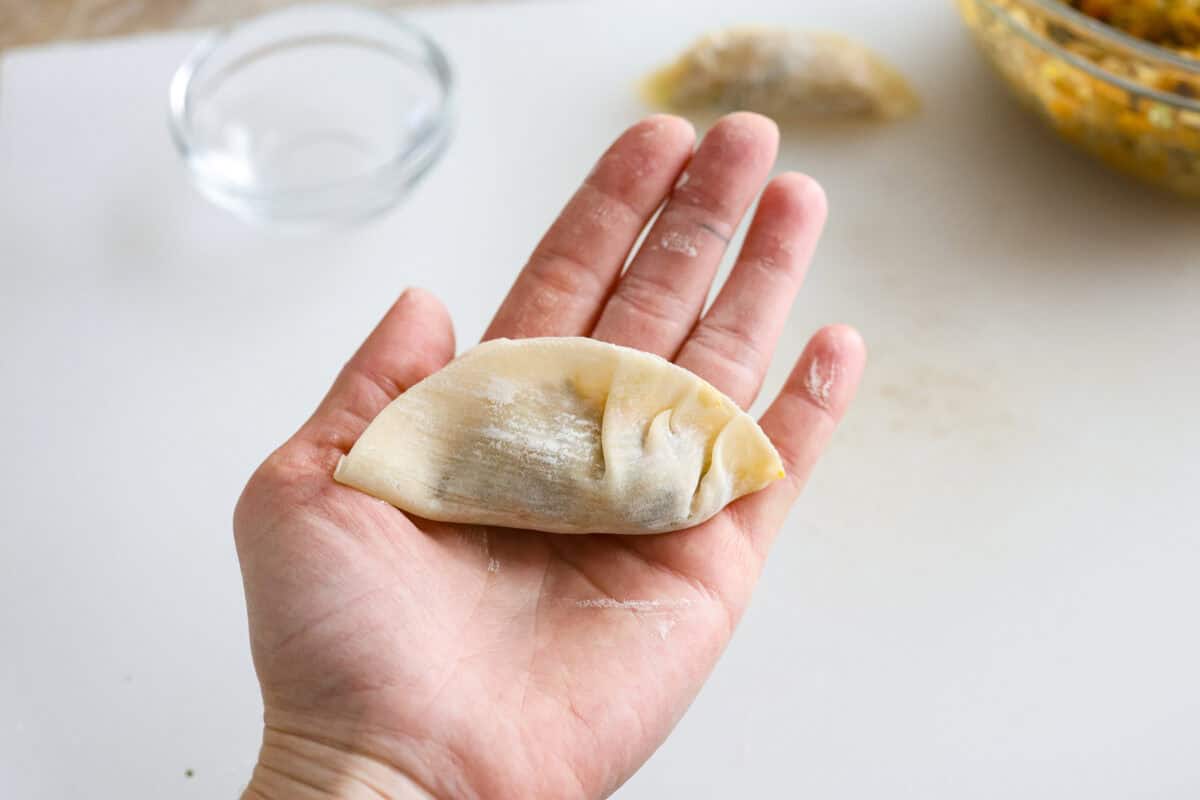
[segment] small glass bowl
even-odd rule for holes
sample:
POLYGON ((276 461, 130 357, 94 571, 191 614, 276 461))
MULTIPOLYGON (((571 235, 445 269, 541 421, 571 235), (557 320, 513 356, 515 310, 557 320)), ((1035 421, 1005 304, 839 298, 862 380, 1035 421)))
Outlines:
POLYGON ((393 207, 435 163, 450 139, 452 74, 444 53, 427 35, 390 14, 351 5, 315 4, 282 9, 215 33, 199 44, 174 74, 169 93, 170 130, 198 188, 209 200, 248 220, 297 227, 323 227, 365 219, 393 207))
POLYGON ((1151 183, 1190 197, 1200 198, 1200 60, 1134 37, 1082 13, 1059 0, 956 0, 959 11, 983 53, 1016 94, 1061 136, 1109 165, 1151 183))

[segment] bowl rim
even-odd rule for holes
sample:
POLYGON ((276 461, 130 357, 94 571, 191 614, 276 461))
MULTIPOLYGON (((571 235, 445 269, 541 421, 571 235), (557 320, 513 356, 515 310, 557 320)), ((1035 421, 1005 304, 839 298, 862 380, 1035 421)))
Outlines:
MULTIPOLYGON (((423 52, 424 63, 437 82, 439 90, 437 108, 421 126, 407 147, 397 150, 387 161, 361 173, 309 186, 260 190, 231 182, 212 172, 204 172, 203 180, 219 185, 221 192, 247 199, 293 197, 320 194, 368 182, 377 176, 410 167, 419 173, 428 168, 429 160, 442 152, 448 140, 453 116, 454 72, 443 49, 428 33, 405 19, 400 13, 347 3, 323 2, 294 5, 269 11, 218 27, 203 37, 192 49, 174 72, 168 88, 168 126, 174 145, 194 177, 198 173, 191 161, 196 151, 189 122, 195 76, 234 34, 244 29, 272 19, 320 11, 351 14, 374 19, 377 23, 414 38, 423 52)), ((270 45, 277 48, 280 44, 337 36, 309 33, 280 37, 270 45)))
POLYGON ((1200 73, 1200 59, 1184 56, 1173 50, 1142 39, 1101 21, 1072 7, 1062 0, 1026 0, 1057 16, 1069 19, 1101 37, 1110 39, 1145 56, 1163 60, 1189 72, 1200 73))
MULTIPOLYGON (((1134 94, 1144 96, 1166 105, 1200 112, 1200 98, 1192 98, 1154 88, 1108 70, 1088 59, 1071 52, 1056 42, 1018 23, 1013 17, 1010 7, 991 0, 977 0, 980 4, 988 7, 1014 31, 1031 43, 1090 74, 1096 79, 1115 84, 1134 94)), ((1200 60, 1182 56, 1167 48, 1142 40, 1079 11, 1060 0, 1014 0, 1017 4, 1035 6, 1048 15, 1082 28, 1099 38, 1131 51, 1150 60, 1163 62, 1200 78, 1200 60)))

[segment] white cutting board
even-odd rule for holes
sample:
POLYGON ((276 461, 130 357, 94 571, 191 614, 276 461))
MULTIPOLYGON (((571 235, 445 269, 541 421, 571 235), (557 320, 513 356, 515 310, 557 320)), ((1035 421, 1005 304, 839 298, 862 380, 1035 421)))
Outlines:
POLYGON ((860 399, 780 540, 753 606, 713 678, 667 744, 619 794, 621 798, 1193 798, 1200 794, 1200 528, 1195 501, 1200 461, 1200 210, 1109 175, 1030 124, 977 60, 947 3, 834 2, 683 3, 605 2, 437 10, 413 15, 446 46, 460 77, 460 129, 449 155, 405 206, 372 226, 302 238, 248 227, 205 204, 189 187, 166 137, 164 103, 168 77, 197 37, 192 34, 7 54, 0 89, 0 687, 0 798, 234 797, 255 759, 260 708, 248 654, 241 589, 230 534, 230 508, 248 472, 306 416, 347 355, 405 284, 427 285, 450 304, 464 346, 476 339, 528 250, 605 143, 643 111, 629 90, 636 77, 704 29, 733 20, 779 22, 852 32, 894 58, 914 80, 927 104, 922 118, 889 128, 811 131, 788 138, 780 168, 809 170, 826 184, 832 208, 828 230, 767 390, 820 323, 857 322, 873 349, 860 399))

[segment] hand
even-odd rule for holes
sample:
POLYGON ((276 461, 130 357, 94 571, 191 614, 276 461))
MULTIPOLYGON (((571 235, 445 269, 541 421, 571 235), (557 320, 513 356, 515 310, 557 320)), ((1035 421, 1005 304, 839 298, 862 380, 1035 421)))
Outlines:
MULTIPOLYGON (((773 538, 852 397, 866 356, 854 330, 836 325, 816 333, 761 423, 783 457, 789 477, 736 502, 701 527, 650 536, 566 535, 437 523, 415 518, 330 479, 336 463, 388 401, 453 358, 455 346, 448 313, 428 292, 406 291, 343 370, 314 416, 256 471, 237 506, 234 528, 247 599, 252 649, 265 705, 264 743, 246 798, 321 797, 558 798, 607 796, 660 746, 705 681, 743 613, 773 538)), ((539 244, 491 324, 486 337, 587 335, 659 354, 702 376, 746 408, 757 394, 825 218, 825 198, 815 181, 797 174, 782 174, 767 185, 735 268, 706 315, 699 315, 727 242, 773 165, 779 132, 768 119, 740 112, 720 120, 693 153, 694 130, 682 119, 657 115, 634 126, 612 144, 539 244), (624 275, 620 271, 639 234, 665 200, 664 208, 624 275)))

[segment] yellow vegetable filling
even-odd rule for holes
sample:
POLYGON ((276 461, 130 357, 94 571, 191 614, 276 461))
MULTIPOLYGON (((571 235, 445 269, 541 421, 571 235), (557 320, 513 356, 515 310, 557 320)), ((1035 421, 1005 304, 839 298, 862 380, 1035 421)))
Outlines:
POLYGON ((1172 54, 1191 60, 1200 56, 1200 0, 1061 0, 1067 5, 1114 28, 1167 49, 1162 54, 1144 53, 1121 44, 1032 0, 957 0, 961 13, 987 57, 1016 92, 1063 137, 1115 167, 1156 184, 1187 195, 1200 197, 1200 74, 1200 60, 1193 68, 1171 62, 1172 54))

